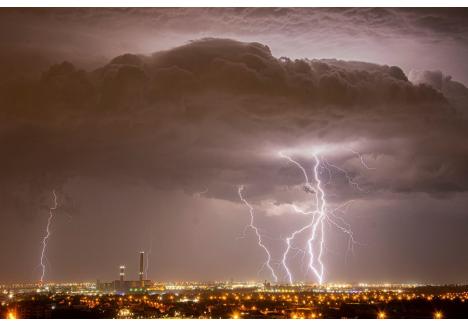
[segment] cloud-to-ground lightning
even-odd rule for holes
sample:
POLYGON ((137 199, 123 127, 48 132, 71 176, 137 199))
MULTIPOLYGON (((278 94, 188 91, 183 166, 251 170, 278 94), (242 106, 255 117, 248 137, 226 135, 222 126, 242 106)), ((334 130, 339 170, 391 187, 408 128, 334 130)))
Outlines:
POLYGON ((267 266, 267 267, 270 271, 275 282, 277 282, 278 278, 271 264, 271 260, 272 258, 270 253, 268 249, 264 244, 262 240, 262 236, 259 229, 258 228, 255 224, 255 220, 254 209, 252 205, 245 199, 242 193, 243 192, 244 186, 242 185, 238 187, 238 193, 241 201, 248 207, 250 216, 250 223, 246 226, 251 229, 255 232, 257 238, 258 244, 265 252, 267 256, 267 260, 263 266, 267 266))
MULTIPOLYGON (((309 216, 308 223, 293 232, 285 239, 286 245, 280 264, 283 268, 285 272, 287 280, 290 284, 294 283, 293 274, 288 264, 288 260, 296 257, 298 253, 302 253, 303 260, 308 256, 307 270, 312 272, 319 284, 324 283, 325 268, 323 258, 325 247, 325 227, 327 223, 331 226, 344 233, 348 238, 348 245, 347 252, 353 252, 354 245, 358 243, 355 239, 349 224, 338 214, 344 214, 344 210, 354 201, 352 200, 348 201, 338 206, 330 204, 327 200, 326 186, 332 181, 332 173, 331 169, 335 169, 344 175, 350 185, 358 190, 363 191, 360 186, 346 170, 336 165, 329 162, 320 156, 318 151, 313 151, 312 155, 314 162, 312 169, 312 176, 310 177, 307 169, 297 160, 283 152, 278 152, 279 156, 287 160, 299 169, 304 178, 303 189, 306 193, 312 195, 313 201, 312 205, 313 210, 305 210, 294 204, 292 206, 295 212, 300 214, 309 216), (293 243, 300 234, 308 234, 306 244, 303 249, 293 245, 293 243), (323 181, 321 175, 324 169, 328 174, 328 182, 323 181), (296 251, 295 255, 291 257, 291 251, 296 251)), ((255 224, 254 208, 247 201, 243 196, 242 190, 245 188, 241 185, 238 189, 239 196, 242 202, 249 208, 250 216, 250 224, 244 229, 244 233, 249 228, 255 231, 259 246, 264 249, 267 255, 267 259, 262 268, 267 266, 276 282, 278 278, 272 266, 272 257, 270 252, 261 239, 266 237, 255 224)), ((361 163, 366 169, 371 170, 376 169, 369 166, 365 163, 361 153, 351 150, 350 151, 358 156, 361 163)))
POLYGON ((306 169, 298 162, 290 157, 281 152, 280 151, 280 156, 287 159, 300 168, 304 176, 305 180, 306 189, 314 189, 313 193, 315 196, 316 209, 314 211, 306 212, 293 205, 295 211, 299 213, 312 216, 310 223, 292 233, 286 240, 287 248, 283 255, 282 263, 287 275, 289 283, 293 283, 293 279, 292 274, 287 264, 287 258, 291 248, 291 241, 299 234, 311 228, 311 234, 307 242, 307 251, 309 258, 308 268, 315 274, 320 285, 323 281, 324 268, 322 260, 324 237, 323 223, 326 216, 325 210, 326 208, 326 199, 321 180, 318 175, 318 169, 320 165, 320 161, 316 153, 312 154, 314 155, 315 163, 313 169, 314 173, 315 187, 313 187, 310 183, 306 169), (317 255, 314 254, 313 243, 318 237, 319 244, 319 250, 317 255), (318 269, 314 264, 317 259, 318 265, 318 269))
POLYGON ((286 248, 282 258, 282 264, 287 276, 289 283, 293 283, 293 277, 287 262, 290 251, 297 248, 292 247, 292 241, 300 234, 308 230, 311 232, 307 241, 307 248, 303 252, 309 256, 308 269, 313 272, 319 284, 323 284, 325 268, 322 260, 325 242, 325 221, 329 223, 348 235, 349 239, 348 250, 355 242, 353 234, 348 225, 343 219, 336 216, 334 213, 350 203, 348 202, 332 210, 328 206, 325 189, 322 181, 320 177, 320 170, 322 163, 317 152, 313 152, 313 155, 315 163, 312 169, 313 175, 314 185, 311 184, 306 169, 297 161, 280 151, 279 155, 297 166, 302 172, 304 176, 306 193, 307 192, 315 195, 315 209, 310 211, 306 211, 293 204, 295 212, 305 215, 311 215, 309 223, 295 231, 286 239, 286 248), (345 226, 340 225, 334 218, 338 218, 345 226), (314 251, 314 245, 319 248, 314 251))
POLYGON ((56 194, 55 190, 52 191, 53 197, 53 206, 49 208, 49 216, 47 222, 46 229, 46 233, 42 241, 42 247, 40 259, 40 263, 42 270, 40 279, 40 283, 43 284, 44 279, 46 271, 46 253, 48 240, 51 234, 50 228, 51 226, 52 221, 55 215, 54 212, 58 207, 57 195, 56 194))

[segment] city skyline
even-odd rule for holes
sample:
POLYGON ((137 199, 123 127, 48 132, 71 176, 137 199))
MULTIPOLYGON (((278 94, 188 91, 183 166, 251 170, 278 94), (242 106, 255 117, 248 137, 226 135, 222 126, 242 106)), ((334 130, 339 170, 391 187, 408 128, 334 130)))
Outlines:
POLYGON ((0 14, 0 117, 1 180, 0 212, 0 284, 52 282, 117 281, 120 265, 126 265, 126 274, 158 282, 193 281, 267 281, 273 284, 364 283, 468 284, 468 261, 466 257, 468 221, 468 119, 468 11, 464 8, 281 8, 1 9, 0 14))

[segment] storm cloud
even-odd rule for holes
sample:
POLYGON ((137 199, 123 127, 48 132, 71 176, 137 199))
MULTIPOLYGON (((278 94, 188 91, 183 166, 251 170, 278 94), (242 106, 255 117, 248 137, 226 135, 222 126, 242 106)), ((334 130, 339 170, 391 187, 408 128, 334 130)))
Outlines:
MULTIPOLYGON (((331 206, 351 200, 361 203, 356 210, 361 214, 375 217, 371 224, 356 221, 357 229, 369 235, 369 225, 388 225, 393 217, 401 223, 411 223, 400 216, 413 209, 416 220, 437 220, 425 207, 432 205, 443 208, 451 201, 459 224, 463 226, 463 200, 468 189, 467 88, 435 67, 428 70, 409 70, 398 66, 346 60, 275 56, 267 43, 245 42, 230 38, 203 37, 155 52, 129 52, 104 60, 99 49, 90 45, 88 58, 99 58, 100 64, 90 64, 82 59, 65 61, 55 59, 58 52, 36 46, 37 51, 25 50, 19 38, 12 40, 21 56, 5 52, 0 85, 0 148, 3 156, 0 162, 2 222, 19 231, 26 224, 37 225, 40 211, 46 209, 51 188, 58 190, 64 215, 79 216, 97 225, 92 245, 100 244, 97 234, 115 222, 114 234, 124 237, 123 230, 133 222, 122 217, 139 206, 143 215, 152 193, 158 210, 155 223, 162 233, 167 228, 180 230, 176 238, 190 239, 206 250, 200 259, 206 264, 230 255, 239 261, 247 258, 246 266, 254 265, 258 256, 245 258, 232 248, 238 243, 228 241, 222 252, 211 252, 209 240, 202 241, 192 231, 214 234, 220 242, 234 222, 239 233, 243 230, 239 215, 246 214, 239 202, 237 187, 242 184, 264 224, 283 236, 290 231, 282 218, 291 214, 290 204, 307 201, 301 174, 277 154, 283 150, 310 168, 313 163, 311 154, 316 150, 322 159, 337 167, 326 176, 331 206), (111 197, 106 202, 120 201, 107 211, 98 204, 101 197, 111 197), (209 214, 218 217, 210 223, 202 217, 209 214), (359 190, 348 182, 350 177, 359 184, 359 190)), ((237 33, 256 35, 261 25, 271 34, 286 35, 308 30, 313 20, 318 24, 326 18, 346 17, 354 26, 378 24, 378 32, 408 33, 417 38, 425 38, 424 31, 432 31, 436 38, 445 39, 449 35, 463 48, 466 44, 466 27, 462 18, 446 12, 380 9, 311 11, 309 16, 299 9, 253 10, 222 10, 238 26, 237 33), (408 25, 394 27, 404 16, 408 25), (282 21, 290 22, 280 31, 276 30, 282 21), (243 27, 237 20, 253 23, 243 27)), ((197 279, 205 271, 196 261, 198 253, 173 242, 174 252, 192 257, 182 263, 172 254, 158 257, 183 271, 191 266, 197 279)), ((123 14, 131 21, 141 12, 111 11, 95 12, 87 19, 97 25, 97 15, 107 17, 111 26, 123 14)), ((160 10, 152 19, 168 20, 174 24, 191 12, 160 10)), ((79 24, 88 11, 75 11, 69 17, 65 9, 47 18, 48 24, 56 24, 58 17, 67 17, 79 24)), ((430 258, 401 274, 395 270, 390 278, 401 279, 420 274, 420 266, 431 266, 430 258)), ((165 279, 191 277, 183 272, 171 274, 167 268, 159 275, 165 279)), ((351 271, 348 277, 332 274, 337 279, 359 279, 359 273, 351 271)), ((236 275, 245 279, 253 274, 241 267, 236 275)), ((17 11, 11 11, 3 24, 12 24, 17 11)), ((363 275, 371 280, 376 266, 372 265, 363 275)), ((63 274, 76 275, 69 263, 63 274)), ((80 237, 73 232, 70 242, 80 243, 80 237)), ((44 21, 40 11, 27 14, 44 21)), ((111 253, 109 260, 117 265, 118 256, 111 253)), ((355 268, 365 259, 361 255, 354 262, 355 268)), ((205 30, 202 20, 192 28, 205 30)), ((366 255, 376 255, 371 249, 362 249, 366 255)), ((173 28, 174 33, 185 34, 185 30, 173 28)), ((112 245, 104 246, 105 253, 112 251, 112 245)), ((403 234, 402 243, 412 243, 403 234)), ((16 236, 5 234, 5 242, 16 236)), ((454 246, 451 251, 455 256, 460 253, 454 246)), ((132 252, 128 247, 124 255, 131 256, 132 252)), ((214 278, 223 273, 205 275, 214 278)), ((451 279, 460 279, 454 271, 451 279)), ((100 257, 91 256, 96 264, 100 257)))
MULTIPOLYGON (((68 62, 54 65, 44 72, 38 81, 17 81, 5 85, 2 92, 3 136, 2 148, 6 154, 2 164, 3 179, 25 178, 60 184, 72 176, 126 178, 147 182, 156 187, 173 187, 177 189, 194 189, 201 184, 213 187, 212 196, 225 197, 224 187, 242 183, 263 183, 266 171, 276 171, 284 164, 273 155, 278 151, 303 146, 342 146, 341 152, 330 152, 346 164, 352 164, 356 157, 348 148, 359 151, 372 163, 385 166, 382 172, 373 174, 372 190, 439 192, 464 191, 466 174, 465 123, 455 106, 437 89, 428 83, 412 84, 399 67, 347 61, 275 58, 266 45, 223 39, 203 39, 167 51, 157 52, 149 56, 126 54, 112 59, 107 65, 90 72, 80 70, 68 62), (397 178, 387 178, 388 170, 399 170, 406 166, 406 171, 397 178)), ((288 180, 270 176, 271 186, 288 184, 288 180)))

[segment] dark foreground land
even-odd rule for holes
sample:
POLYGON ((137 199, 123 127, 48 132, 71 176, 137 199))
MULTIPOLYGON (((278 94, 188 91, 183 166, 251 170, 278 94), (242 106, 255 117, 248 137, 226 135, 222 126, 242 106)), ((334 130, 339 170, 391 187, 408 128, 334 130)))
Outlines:
POLYGON ((325 291, 293 289, 284 288, 271 290, 245 289, 226 290, 214 289, 169 291, 150 294, 98 294, 34 293, 9 296, 4 293, 1 297, 0 316, 4 318, 249 318, 253 319, 258 318, 468 318, 468 286, 453 286, 433 287, 425 286, 421 287, 398 289, 354 289, 325 291))

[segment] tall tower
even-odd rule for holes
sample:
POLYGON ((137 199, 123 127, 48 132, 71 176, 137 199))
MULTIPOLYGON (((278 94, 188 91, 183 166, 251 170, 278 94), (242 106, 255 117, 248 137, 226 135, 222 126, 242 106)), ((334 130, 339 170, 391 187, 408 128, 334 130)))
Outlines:
POLYGON ((123 282, 124 281, 125 271, 125 267, 126 266, 122 265, 120 267, 120 282, 123 282))
POLYGON ((140 253, 140 262, 139 275, 139 279, 142 283, 143 282, 144 270, 144 253, 142 250, 140 253))

